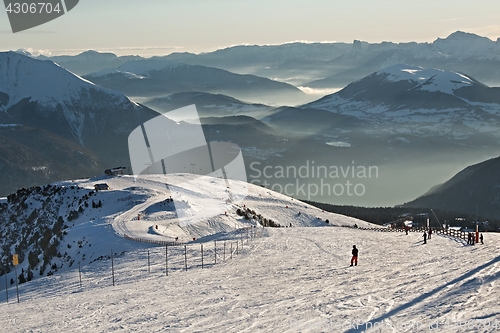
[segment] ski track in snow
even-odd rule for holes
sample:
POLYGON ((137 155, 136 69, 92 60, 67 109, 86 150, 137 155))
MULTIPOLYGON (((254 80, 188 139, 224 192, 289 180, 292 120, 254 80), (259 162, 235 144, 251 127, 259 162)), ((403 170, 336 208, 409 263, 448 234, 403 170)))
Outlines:
MULTIPOLYGON (((198 267, 174 271, 167 277, 163 273, 160 265, 149 274, 143 269, 134 274, 129 273, 137 264, 137 255, 126 255, 117 260, 117 285, 112 287, 107 273, 99 265, 94 271, 85 273, 83 289, 75 285, 76 271, 68 271, 60 275, 33 281, 29 292, 21 290, 21 303, 0 304, 0 321, 7 332, 61 332, 72 331, 95 332, 165 332, 362 332, 363 330, 346 326, 339 328, 327 326, 355 321, 389 322, 393 324, 415 322, 430 323, 434 320, 500 319, 497 281, 500 275, 499 258, 496 253, 499 237, 488 234, 489 244, 472 247, 463 245, 444 237, 434 236, 425 246, 421 244, 420 233, 384 233, 336 227, 266 229, 268 236, 251 241, 239 255, 204 270, 198 267), (353 242, 360 248, 359 267, 348 267, 353 242)), ((461 330, 454 326, 444 327, 438 332, 495 332, 495 328, 480 330, 461 330)), ((383 330, 398 332, 428 331, 428 327, 420 330, 408 329, 383 330)), ((162 248, 151 248, 151 252, 161 256, 162 248)))

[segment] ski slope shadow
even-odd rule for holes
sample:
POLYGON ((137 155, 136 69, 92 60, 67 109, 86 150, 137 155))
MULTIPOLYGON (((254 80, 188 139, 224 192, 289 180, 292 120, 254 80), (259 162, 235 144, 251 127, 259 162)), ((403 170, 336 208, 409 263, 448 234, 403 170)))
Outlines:
MULTIPOLYGON (((496 263, 500 262, 500 256, 497 257, 486 263, 464 274, 441 286, 437 287, 432 290, 421 295, 412 300, 393 309, 385 314, 380 316, 377 318, 372 318, 370 322, 374 323, 383 321, 390 318, 398 313, 418 304, 423 301, 441 291, 449 286, 462 281, 478 273, 482 270, 496 263)), ((365 325, 360 325, 363 327, 351 328, 343 333, 354 333, 363 332, 367 330, 365 325)))

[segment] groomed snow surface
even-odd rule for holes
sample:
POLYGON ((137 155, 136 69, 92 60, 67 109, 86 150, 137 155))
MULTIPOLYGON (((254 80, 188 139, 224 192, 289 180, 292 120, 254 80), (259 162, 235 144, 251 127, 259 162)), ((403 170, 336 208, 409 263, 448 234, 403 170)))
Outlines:
MULTIPOLYGON (((249 196, 241 203, 261 214, 282 224, 292 223, 292 228, 253 228, 261 236, 247 241, 246 233, 238 234, 234 229, 249 224, 234 214, 217 216, 219 225, 230 225, 229 218, 235 226, 211 237, 205 235, 206 242, 193 242, 187 245, 188 271, 184 270, 184 246, 168 247, 169 275, 165 277, 165 248, 137 243, 124 253, 116 253, 114 258, 115 286, 112 285, 111 260, 106 258, 82 265, 82 287, 76 267, 20 285, 20 304, 15 298, 15 288, 9 288, 9 303, 5 303, 5 294, 0 296, 0 323, 4 332, 298 332, 362 332, 373 325, 369 332, 471 332, 496 332, 500 330, 499 279, 500 275, 499 234, 485 234, 485 245, 467 246, 462 241, 435 235, 423 246, 421 233, 390 233, 343 227, 353 225, 370 226, 364 222, 328 213, 259 187, 249 185, 249 196), (349 267, 350 252, 354 243, 359 249, 359 266, 349 267), (239 253, 230 258, 230 248, 234 249, 239 240, 239 253), (217 239, 217 263, 214 264, 214 239, 217 239), (202 270, 200 252, 202 243, 205 250, 202 270), (148 250, 150 254, 150 273, 147 264, 148 250), (225 261, 222 253, 224 241, 226 245, 225 261), (328 217, 330 224, 323 223, 328 217)), ((175 189, 195 208, 206 199, 202 191, 195 191, 191 182, 183 187, 179 184, 175 189)), ((163 223, 151 194, 141 205, 151 200, 150 212, 157 219, 148 223, 163 223)), ((128 186, 129 178, 120 177, 108 181, 118 192, 121 185, 128 186)), ((126 240, 113 233, 106 233, 110 244, 116 238, 126 240)), ((197 184, 208 185, 212 180, 202 178, 197 184)), ((141 228, 134 222, 134 232, 139 233, 141 228)), ((193 228, 201 234, 203 227, 193 228)), ((192 230, 180 228, 183 233, 192 230)))

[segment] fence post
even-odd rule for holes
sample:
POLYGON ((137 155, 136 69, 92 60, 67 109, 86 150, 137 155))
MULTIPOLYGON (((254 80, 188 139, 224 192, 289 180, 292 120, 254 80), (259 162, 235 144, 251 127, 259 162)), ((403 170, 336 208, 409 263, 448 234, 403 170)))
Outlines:
POLYGON ((167 277, 168 275, 168 244, 166 244, 165 247, 165 271, 167 277))
POLYGON ((149 275, 150 273, 150 251, 148 249, 147 255, 148 253, 147 257, 148 271, 149 275))
POLYGON ((114 267, 114 259, 113 252, 111 249, 111 253, 112 269, 112 285, 115 286, 115 282, 114 267))
POLYGON ((187 247, 188 246, 184 245, 184 248, 185 252, 184 250, 185 258, 185 269, 187 272, 187 247))
POLYGON ((81 265, 80 260, 78 264, 79 279, 80 289, 82 286, 81 271, 81 265))
POLYGON ((232 259, 232 252, 233 254, 232 247, 232 241, 230 244, 230 259, 232 259))
POLYGON ((18 265, 14 265, 15 269, 15 274, 16 288, 17 300, 19 304, 19 297, 18 282, 17 266, 18 265))
POLYGON ((203 242, 201 245, 201 266, 203 270, 204 267, 204 257, 203 246, 203 242))
POLYGON ((17 299, 17 303, 19 303, 19 284, 17 282, 18 275, 17 274, 17 265, 14 265, 14 269, 16 273, 16 277, 15 275, 14 277, 16 281, 16 289, 17 299))
POLYGON ((215 239, 214 242, 214 264, 217 264, 217 244, 215 239))
POLYGON ((6 287, 5 286, 6 296, 6 301, 8 304, 8 287, 7 274, 3 275, 5 276, 5 285, 6 287))

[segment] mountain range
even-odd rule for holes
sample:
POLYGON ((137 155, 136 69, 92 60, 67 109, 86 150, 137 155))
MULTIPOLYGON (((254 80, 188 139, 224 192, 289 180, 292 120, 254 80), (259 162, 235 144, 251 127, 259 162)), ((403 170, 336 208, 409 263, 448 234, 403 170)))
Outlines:
MULTIPOLYGON (((354 81, 338 92, 298 107, 248 103, 248 99, 236 97, 245 90, 257 92, 266 86, 270 97, 280 90, 298 96, 305 95, 290 85, 195 64, 188 64, 172 57, 126 61, 116 68, 108 68, 81 78, 50 62, 32 59, 11 53, 10 58, 21 57, 24 62, 6 61, 0 93, 2 134, 8 142, 2 147, 11 147, 14 139, 18 145, 21 135, 13 136, 14 131, 34 129, 39 133, 48 133, 65 147, 80 147, 77 162, 65 163, 61 157, 54 162, 62 169, 74 171, 73 175, 94 175, 111 166, 128 164, 128 155, 124 139, 131 129, 161 112, 165 112, 194 103, 200 112, 203 129, 208 140, 235 142, 242 148, 250 178, 261 185, 268 180, 261 171, 265 166, 298 168, 313 164, 322 167, 379 167, 377 178, 359 180, 349 174, 339 179, 313 177, 304 181, 321 186, 322 179, 332 186, 348 180, 361 182, 366 190, 362 197, 337 196, 330 193, 319 193, 313 200, 344 204, 373 205, 398 204, 412 199, 469 165, 500 155, 498 148, 499 107, 498 88, 489 87, 469 73, 401 63, 380 69, 354 81), (17 84, 18 77, 26 72, 42 73, 31 82, 17 84), (147 107, 131 101, 122 91, 141 93, 139 98, 147 107), (122 90, 118 91, 99 87, 97 83, 122 90), (251 163, 257 163, 259 170, 252 170, 251 163)), ((261 47, 253 46, 224 49, 216 53, 221 60, 234 51, 257 67, 274 59, 282 61, 281 70, 295 74, 293 64, 302 62, 305 56, 312 56, 311 65, 329 62, 330 57, 342 57, 342 52, 352 49, 361 52, 411 46, 387 43, 376 45, 356 41, 352 44, 338 44, 334 50, 327 44, 303 44, 261 47), (247 50, 253 56, 243 57, 247 50)), ((49 173, 46 162, 54 158, 30 143, 37 140, 22 143, 25 156, 37 156, 34 163, 21 171, 23 158, 6 158, 3 163, 6 170, 37 174, 32 177, 6 176, 19 184, 34 184, 27 180, 37 178, 39 184, 56 178, 54 165, 49 173)), ((472 48, 462 56, 494 60, 495 42, 470 34, 457 33, 426 46, 433 50, 436 46, 456 56, 459 45, 468 41, 472 48)), ((275 171, 268 186, 284 187, 296 179, 277 176, 275 171)), ((294 184, 296 197, 308 197, 300 189, 300 184, 294 184)), ((184 55, 193 59, 211 58, 211 54, 184 55)), ((413 43, 411 47, 419 51, 423 44, 413 43)), ((346 57, 345 61, 358 62, 357 57, 346 57)), ((99 58, 99 54, 93 54, 90 63, 99 58)), ((61 151, 56 147, 44 151, 61 151)), ((236 56, 232 63, 239 63, 236 56)))
POLYGON ((152 59, 150 60, 136 60, 127 62, 116 69, 108 69, 86 75, 85 78, 101 86, 120 91, 132 97, 158 97, 183 92, 203 92, 229 95, 236 98, 255 102, 276 104, 280 105, 285 104, 293 105, 306 101, 307 97, 302 91, 295 87, 286 83, 271 80, 253 75, 232 73, 228 71, 211 67, 196 65, 190 65, 182 62, 166 61, 152 59))
MULTIPOLYGON (((318 89, 333 88, 341 88, 378 70, 400 63, 406 63, 418 66, 463 72, 488 85, 500 85, 499 73, 500 57, 500 41, 461 31, 457 31, 444 38, 438 38, 431 43, 418 43, 414 42, 400 43, 387 42, 373 43, 355 40, 351 43, 340 42, 324 43, 305 43, 297 42, 278 45, 239 45, 201 54, 185 53, 174 53, 164 56, 154 57, 151 59, 180 62, 187 64, 218 68, 237 73, 252 74, 300 86, 318 89)), ((140 57, 121 57, 108 53, 98 53, 94 51, 88 51, 76 56, 59 56, 55 57, 39 56, 44 60, 49 59, 82 76, 108 68, 117 68, 129 60, 144 59, 140 57)))

